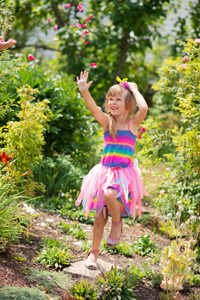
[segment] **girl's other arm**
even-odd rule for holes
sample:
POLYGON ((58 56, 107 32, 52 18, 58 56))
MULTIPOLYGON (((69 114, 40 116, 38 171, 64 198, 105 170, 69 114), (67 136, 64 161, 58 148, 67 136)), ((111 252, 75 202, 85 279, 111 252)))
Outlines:
POLYGON ((145 118, 148 110, 148 106, 145 100, 141 94, 138 90, 137 85, 134 83, 129 83, 130 90, 133 94, 134 96, 139 109, 135 115, 132 119, 135 127, 138 129, 138 128, 142 122, 145 118))
POLYGON ((89 72, 85 71, 80 73, 80 80, 78 76, 77 77, 77 82, 79 89, 80 93, 81 93, 84 100, 89 109, 96 120, 103 126, 105 132, 105 129, 106 131, 109 124, 109 119, 108 115, 107 115, 101 111, 101 110, 96 104, 94 100, 88 90, 93 81, 91 81, 88 83, 87 83, 89 72))

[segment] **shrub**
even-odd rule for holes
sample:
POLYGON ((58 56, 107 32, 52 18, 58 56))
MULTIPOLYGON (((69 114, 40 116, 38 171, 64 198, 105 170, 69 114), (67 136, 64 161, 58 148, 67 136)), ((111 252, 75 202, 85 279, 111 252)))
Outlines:
POLYGON ((88 299, 89 300, 93 300, 97 299, 97 291, 93 284, 89 283, 86 279, 85 281, 77 283, 74 284, 73 287, 69 288, 69 290, 74 297, 76 297, 77 300, 84 300, 88 299))
POLYGON ((60 223, 56 225, 61 229, 61 233, 66 233, 70 235, 72 235, 78 239, 83 240, 85 240, 87 237, 87 235, 85 231, 81 229, 81 225, 77 224, 76 222, 73 224, 69 224, 61 222, 60 223))
POLYGON ((46 300, 47 298, 44 292, 36 288, 31 288, 25 287, 21 288, 21 287, 8 286, 6 287, 0 288, 1 298, 1 300, 19 300, 23 299, 36 300, 46 300))

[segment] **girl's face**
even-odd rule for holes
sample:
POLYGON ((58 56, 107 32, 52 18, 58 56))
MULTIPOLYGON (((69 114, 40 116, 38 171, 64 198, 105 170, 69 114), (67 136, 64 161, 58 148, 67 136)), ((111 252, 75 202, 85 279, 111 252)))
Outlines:
POLYGON ((125 107, 125 92, 121 92, 113 96, 109 96, 108 98, 108 102, 107 104, 109 112, 114 116, 127 115, 128 115, 128 111, 125 107))

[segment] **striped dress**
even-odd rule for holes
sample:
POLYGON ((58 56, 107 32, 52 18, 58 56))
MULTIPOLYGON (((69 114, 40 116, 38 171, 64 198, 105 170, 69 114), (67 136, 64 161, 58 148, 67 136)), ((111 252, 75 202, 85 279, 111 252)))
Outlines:
POLYGON ((84 210, 86 211, 86 217, 88 216, 91 209, 97 210, 96 211, 97 216, 104 206, 105 208, 104 194, 106 194, 108 188, 112 188, 116 190, 118 194, 116 196, 120 204, 120 214, 122 218, 131 215, 131 217, 135 218, 136 212, 136 204, 138 204, 138 218, 141 218, 141 202, 143 195, 149 196, 142 182, 139 169, 137 166, 137 160, 134 160, 136 137, 129 129, 127 130, 117 130, 116 136, 116 140, 113 139, 109 131, 104 132, 104 148, 101 160, 101 163, 93 167, 83 180, 80 194, 76 202, 77 207, 82 202, 84 210))

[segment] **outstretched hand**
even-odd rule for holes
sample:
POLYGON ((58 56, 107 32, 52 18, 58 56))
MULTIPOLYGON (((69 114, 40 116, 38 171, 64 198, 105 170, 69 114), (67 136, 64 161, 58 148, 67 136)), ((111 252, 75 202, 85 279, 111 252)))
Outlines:
POLYGON ((139 90, 138 89, 138 88, 137 84, 132 82, 128 82, 129 86, 131 91, 135 89, 139 90))
POLYGON ((78 76, 77 77, 77 82, 79 89, 80 92, 83 92, 89 89, 90 85, 94 82, 93 81, 89 81, 91 82, 87 83, 89 72, 88 73, 85 69, 85 71, 80 73, 80 80, 78 76))
POLYGON ((0 36, 0 50, 4 50, 10 47, 16 43, 16 41, 12 39, 8 41, 4 42, 3 40, 3 36, 0 36))

